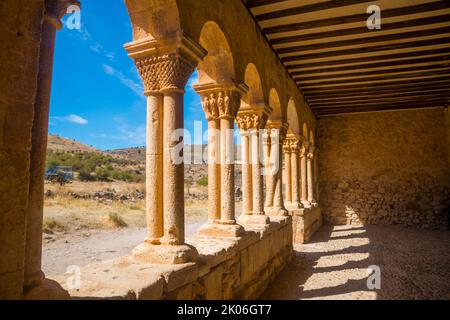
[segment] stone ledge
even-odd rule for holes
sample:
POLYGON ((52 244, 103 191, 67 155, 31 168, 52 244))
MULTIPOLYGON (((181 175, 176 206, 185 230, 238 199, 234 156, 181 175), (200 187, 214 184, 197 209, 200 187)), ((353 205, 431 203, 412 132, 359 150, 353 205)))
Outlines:
MULTIPOLYGON (((68 290, 73 299, 146 299, 150 300, 165 299, 230 299, 242 297, 257 297, 284 266, 292 253, 292 236, 291 217, 275 217, 269 225, 251 225, 242 237, 232 238, 195 237, 188 240, 189 245, 195 246, 200 256, 196 263, 175 264, 152 264, 136 260, 132 255, 119 259, 91 264, 81 269, 81 290, 68 290)), ((56 279, 67 289, 67 279, 74 275, 60 276, 56 279)))

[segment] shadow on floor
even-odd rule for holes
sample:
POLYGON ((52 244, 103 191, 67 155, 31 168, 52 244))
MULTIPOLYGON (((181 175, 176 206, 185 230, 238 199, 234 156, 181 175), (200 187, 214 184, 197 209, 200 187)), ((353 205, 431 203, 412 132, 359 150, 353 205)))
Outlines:
POLYGON ((424 230, 394 226, 371 226, 363 227, 341 226, 323 226, 308 244, 296 245, 294 257, 285 269, 263 295, 260 299, 275 300, 322 299, 450 299, 450 231, 424 230), (381 289, 368 289, 369 266, 379 267, 381 289))

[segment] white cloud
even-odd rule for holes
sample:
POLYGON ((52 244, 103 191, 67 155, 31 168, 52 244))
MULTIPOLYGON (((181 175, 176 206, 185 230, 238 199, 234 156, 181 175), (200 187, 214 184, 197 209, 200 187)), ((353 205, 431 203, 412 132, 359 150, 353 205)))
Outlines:
POLYGON ((129 78, 124 75, 119 71, 115 69, 111 66, 103 63, 102 68, 103 66, 103 71, 108 75, 115 77, 124 85, 130 89, 136 94, 140 97, 143 97, 143 92, 144 90, 141 84, 129 78))
MULTIPOLYGON (((85 125, 88 124, 88 120, 85 119, 80 116, 75 114, 73 114, 63 117, 52 117, 51 119, 62 122, 67 122, 81 125, 85 125)), ((52 124, 54 124, 53 122, 52 124)))

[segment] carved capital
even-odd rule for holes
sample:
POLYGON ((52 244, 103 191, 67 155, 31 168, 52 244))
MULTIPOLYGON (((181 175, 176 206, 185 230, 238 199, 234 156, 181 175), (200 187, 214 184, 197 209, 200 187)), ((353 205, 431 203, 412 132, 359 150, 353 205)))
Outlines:
POLYGON ((303 141, 303 142, 300 148, 300 157, 302 157, 302 158, 306 156, 307 156, 310 144, 308 141, 303 141))
POLYGON ((68 12, 69 7, 73 5, 81 7, 81 3, 77 0, 47 0, 45 3, 45 19, 48 21, 58 30, 62 29, 62 25, 61 20, 68 12))
POLYGON ((206 54, 205 50, 195 42, 191 40, 182 33, 180 33, 171 38, 163 39, 144 39, 124 45, 130 57, 134 59, 137 68, 143 81, 145 93, 147 95, 157 92, 168 90, 183 90, 190 76, 199 62, 203 59, 206 54))
POLYGON ((220 84, 210 83, 212 84, 200 85, 195 85, 194 87, 196 91, 201 97, 203 108, 204 111, 208 120, 221 119, 228 119, 232 120, 236 118, 240 107, 241 96, 245 93, 248 88, 244 85, 237 86, 233 84, 220 84))
POLYGON ((152 92, 168 89, 184 89, 185 86, 190 76, 196 67, 196 63, 187 59, 177 53, 167 54, 168 55, 136 59, 135 63, 143 81, 145 92, 152 92))
POLYGON ((242 113, 244 114, 239 113, 236 118, 236 121, 239 129, 244 131, 248 131, 259 130, 261 126, 261 118, 258 114, 252 113, 242 113))

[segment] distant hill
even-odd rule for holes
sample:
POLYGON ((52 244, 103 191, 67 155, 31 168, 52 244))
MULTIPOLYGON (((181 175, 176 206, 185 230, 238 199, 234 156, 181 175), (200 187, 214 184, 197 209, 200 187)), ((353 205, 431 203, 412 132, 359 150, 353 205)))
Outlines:
POLYGON ((103 152, 91 146, 86 145, 71 139, 64 138, 56 135, 49 134, 48 138, 48 142, 47 146, 49 150, 55 151, 72 152, 96 152, 101 153, 103 152))

